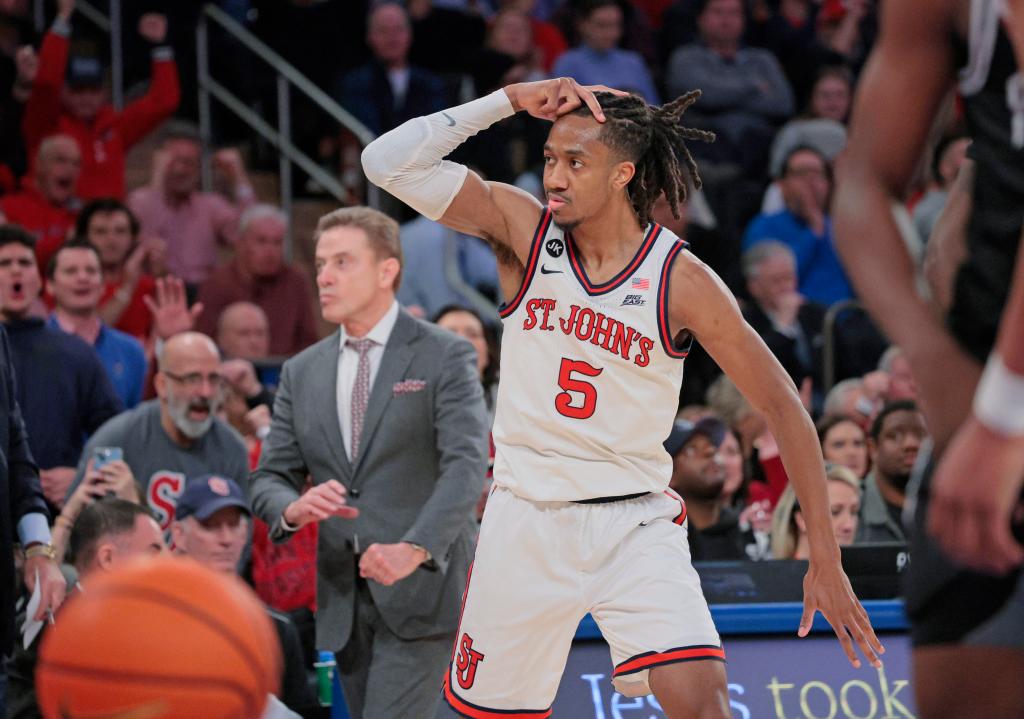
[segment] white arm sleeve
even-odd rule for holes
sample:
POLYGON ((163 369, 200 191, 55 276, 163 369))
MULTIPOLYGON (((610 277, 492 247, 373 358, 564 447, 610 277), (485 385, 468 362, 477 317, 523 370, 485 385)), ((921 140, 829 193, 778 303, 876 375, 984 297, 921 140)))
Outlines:
POLYGON ((461 188, 468 172, 467 167, 442 159, 467 139, 493 124, 514 114, 514 109, 504 90, 499 90, 487 96, 435 114, 415 118, 376 139, 363 150, 361 158, 363 169, 369 181, 386 190, 431 220, 437 220, 443 215, 461 188))

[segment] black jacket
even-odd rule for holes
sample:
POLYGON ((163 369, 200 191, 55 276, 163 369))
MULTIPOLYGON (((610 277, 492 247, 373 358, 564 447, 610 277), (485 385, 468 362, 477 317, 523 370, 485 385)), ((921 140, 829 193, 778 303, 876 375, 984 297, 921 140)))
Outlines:
POLYGON ((16 386, 9 342, 6 331, 0 328, 0 410, 4 414, 0 419, 0 529, 0 618, 0 653, 6 655, 10 651, 14 636, 14 602, 16 581, 13 553, 13 545, 18 523, 26 514, 37 512, 49 518, 38 475, 38 470, 30 452, 27 435, 16 398, 16 386))

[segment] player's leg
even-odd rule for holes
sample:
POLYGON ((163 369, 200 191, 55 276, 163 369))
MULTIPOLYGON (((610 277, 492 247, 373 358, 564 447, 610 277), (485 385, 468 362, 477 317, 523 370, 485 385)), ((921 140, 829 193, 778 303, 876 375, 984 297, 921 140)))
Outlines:
POLYGON ((506 489, 496 488, 487 503, 473 566, 470 573, 461 620, 443 690, 444 700, 460 716, 476 719, 508 719, 509 715, 541 719, 548 718, 574 635, 584 611, 577 570, 572 566, 575 532, 563 518, 570 518, 572 506, 561 503, 535 503, 520 499, 506 489))
POLYGON ((916 499, 911 538, 911 561, 905 589, 907 610, 912 626, 915 697, 920 717, 926 719, 953 717, 981 717, 999 719, 1021 716, 1024 705, 1024 684, 1019 680, 1024 674, 1024 573, 1019 570, 1001 577, 966 571, 954 565, 925 532, 930 479, 934 464, 926 447, 910 489, 916 499))
POLYGON ((1024 706, 1024 651, 1010 648, 954 645, 918 647, 913 655, 915 693, 919 718, 924 719, 945 719, 949 717, 996 719, 1020 719, 1024 706))
POLYGON ((595 572, 590 610, 611 648, 614 667, 612 681, 617 690, 628 697, 654 693, 670 719, 730 718, 724 662, 725 654, 700 587, 699 579, 692 566, 684 527, 685 510, 677 497, 657 493, 641 499, 596 507, 604 516, 595 515, 591 523, 595 533, 605 538, 606 553, 600 572, 595 572))
POLYGON ((715 661, 698 661, 668 664, 655 667, 650 670, 648 682, 659 704, 669 719, 728 719, 732 717, 729 703, 725 665, 715 661))

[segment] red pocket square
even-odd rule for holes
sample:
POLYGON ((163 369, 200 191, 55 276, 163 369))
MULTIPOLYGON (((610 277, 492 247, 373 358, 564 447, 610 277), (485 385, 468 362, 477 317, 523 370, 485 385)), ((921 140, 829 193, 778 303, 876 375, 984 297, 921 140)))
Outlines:
POLYGON ((393 395, 397 395, 418 392, 424 390, 426 386, 426 381, 418 379, 408 379, 395 383, 393 386, 393 395))

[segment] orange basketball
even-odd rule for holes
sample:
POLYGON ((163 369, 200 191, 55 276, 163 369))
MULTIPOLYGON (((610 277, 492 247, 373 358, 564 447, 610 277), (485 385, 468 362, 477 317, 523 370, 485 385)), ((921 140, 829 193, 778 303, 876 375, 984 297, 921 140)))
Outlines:
POLYGON ((44 718, 70 717, 155 719, 159 718, 258 719, 264 710, 268 694, 278 691, 281 662, 279 642, 271 620, 255 595, 237 578, 224 576, 187 559, 164 557, 144 560, 88 580, 82 593, 69 600, 56 616, 56 624, 48 629, 41 647, 36 676, 37 697, 44 718))

